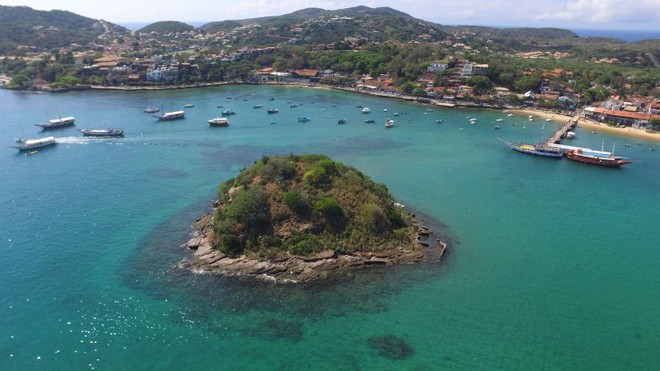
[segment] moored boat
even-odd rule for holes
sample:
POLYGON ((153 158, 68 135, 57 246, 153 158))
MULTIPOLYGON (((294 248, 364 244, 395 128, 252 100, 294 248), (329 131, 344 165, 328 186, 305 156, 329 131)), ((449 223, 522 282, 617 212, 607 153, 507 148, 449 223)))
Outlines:
POLYGON ((216 118, 215 118, 207 120, 207 122, 210 126, 219 127, 225 127, 229 125, 229 121, 227 118, 223 117, 218 117, 216 118))
POLYGON ((235 111, 229 110, 225 110, 220 113, 225 116, 232 115, 236 114, 235 111))
POLYGON ((63 117, 65 118, 52 119, 47 122, 49 123, 39 124, 35 124, 35 125, 40 127, 44 130, 48 130, 61 128, 70 126, 74 125, 75 121, 75 117, 63 117))
POLYGON ((271 108, 267 110, 267 113, 270 114, 274 114, 279 112, 280 111, 276 108, 271 108))
POLYGON ((148 107, 144 109, 145 114, 146 113, 155 113, 160 111, 161 110, 155 107, 148 107))
POLYGON ((297 119, 299 120, 297 121, 302 122, 307 122, 311 121, 311 118, 307 117, 309 116, 304 116, 297 119))
POLYGON ((499 139, 507 144, 510 148, 519 152, 534 155, 546 157, 556 158, 560 158, 564 155, 560 149, 548 146, 544 144, 517 144, 506 141, 499 139))
POLYGON ((390 119, 386 120, 385 126, 386 128, 390 128, 394 127, 394 120, 390 119))
POLYGON ((180 119, 183 119, 185 115, 185 111, 175 111, 171 112, 164 112, 162 115, 158 116, 153 116, 155 117, 160 121, 168 121, 180 119))
POLYGON ((15 140, 18 144, 12 147, 17 149, 20 151, 29 150, 48 146, 56 144, 56 140, 53 136, 49 137, 34 139, 26 139, 22 138, 15 140))
POLYGON ((371 119, 366 119, 368 120, 363 121, 368 124, 371 123, 375 123, 375 120, 371 119))
POLYGON ((339 119, 338 122, 338 124, 344 124, 348 121, 345 119, 339 119))
POLYGON ((364 107, 363 109, 362 107, 362 113, 366 113, 364 114, 370 113, 370 109, 368 107, 364 107))
POLYGON ((124 130, 122 129, 81 129, 80 131, 84 136, 95 137, 119 137, 123 136, 124 130))
POLYGON ((569 150, 567 157, 573 160, 584 163, 601 166, 608 167, 619 167, 626 164, 632 163, 632 161, 619 157, 615 156, 612 154, 609 155, 596 152, 588 151, 584 151, 581 149, 576 150, 569 150))

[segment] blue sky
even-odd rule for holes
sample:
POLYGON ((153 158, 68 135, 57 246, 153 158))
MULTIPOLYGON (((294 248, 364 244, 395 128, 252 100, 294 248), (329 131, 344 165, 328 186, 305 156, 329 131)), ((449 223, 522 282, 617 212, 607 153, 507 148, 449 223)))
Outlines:
POLYGON ((0 0, 0 5, 18 6, 22 5, 41 10, 59 9, 98 19, 104 19, 114 23, 141 22, 147 23, 163 20, 176 20, 186 22, 200 22, 250 18, 261 16, 279 15, 309 7, 317 7, 325 9, 340 9, 354 6, 358 4, 373 7, 388 6, 425 20, 448 25, 470 25, 552 27, 572 29, 660 30, 660 0, 462 0, 458 1, 438 0, 365 0, 361 2, 338 0, 254 0, 245 1, 213 0, 168 1, 158 0, 115 0, 103 2, 74 0, 0 0))

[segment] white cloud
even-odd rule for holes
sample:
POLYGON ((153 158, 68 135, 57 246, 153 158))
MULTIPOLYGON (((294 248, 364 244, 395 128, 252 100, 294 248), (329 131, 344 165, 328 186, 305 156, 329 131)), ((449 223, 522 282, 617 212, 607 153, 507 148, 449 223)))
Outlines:
POLYGON ((657 0, 637 0, 631 4, 627 4, 617 0, 572 0, 567 2, 564 9, 560 11, 542 13, 535 16, 534 19, 548 21, 582 21, 590 23, 607 23, 611 22, 620 23, 658 22, 655 24, 660 24, 660 5, 657 0))

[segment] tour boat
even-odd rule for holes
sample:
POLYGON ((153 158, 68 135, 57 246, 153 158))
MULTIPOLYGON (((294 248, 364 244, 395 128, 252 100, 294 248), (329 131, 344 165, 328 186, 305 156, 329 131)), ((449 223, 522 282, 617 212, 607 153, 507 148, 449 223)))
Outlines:
POLYGON ((164 112, 162 115, 158 116, 153 116, 155 117, 160 121, 168 121, 180 119, 184 119, 185 111, 174 111, 172 112, 164 112))
POLYGON ((217 117, 219 118, 215 118, 207 120, 207 121, 210 126, 219 127, 225 127, 229 125, 229 122, 227 118, 221 117, 217 117))
POLYGON ((17 149, 20 151, 29 150, 48 146, 56 144, 56 140, 53 136, 49 137, 34 139, 26 139, 22 138, 15 140, 18 144, 12 147, 17 149))
POLYGON ((626 164, 632 163, 632 161, 617 157, 612 154, 605 154, 596 152, 588 151, 583 151, 581 148, 576 150, 569 150, 567 156, 571 159, 576 161, 594 165, 602 166, 607 167, 619 167, 626 164))
POLYGON ((61 128, 74 125, 75 121, 75 117, 63 117, 65 118, 52 119, 47 122, 49 123, 39 124, 35 124, 35 125, 40 127, 44 130, 48 130, 61 128))
POLYGON ((84 136, 95 137, 122 137, 124 132, 123 129, 81 129, 80 131, 84 136))
POLYGON ((554 158, 561 158, 563 155, 561 149, 552 147, 542 144, 517 144, 506 141, 499 139, 507 144, 510 148, 519 152, 528 154, 554 158))

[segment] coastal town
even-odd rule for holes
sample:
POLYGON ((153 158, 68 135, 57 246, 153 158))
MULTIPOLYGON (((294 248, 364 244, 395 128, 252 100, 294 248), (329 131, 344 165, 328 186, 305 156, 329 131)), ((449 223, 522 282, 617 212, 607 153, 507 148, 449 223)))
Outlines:
MULTIPOLYGON (((506 48, 498 42, 496 37, 461 29, 443 32, 433 27, 414 29, 418 33, 406 40, 380 40, 377 33, 367 27, 356 36, 329 41, 320 30, 352 26, 357 20, 353 17, 334 14, 290 22, 290 26, 277 28, 254 21, 233 28, 209 26, 197 28, 178 22, 160 22, 136 31, 121 30, 107 21, 97 21, 96 27, 103 30, 94 42, 70 44, 45 50, 35 45, 18 45, 0 57, 0 83, 4 88, 56 92, 74 89, 167 89, 225 84, 293 84, 333 87, 365 93, 410 99, 449 107, 457 105, 502 108, 541 109, 571 115, 578 109, 584 109, 582 116, 608 125, 653 131, 660 130, 660 74, 654 53, 614 51, 607 55, 585 57, 535 42, 520 48, 506 48), (583 58, 577 65, 575 58, 583 58)), ((57 33, 57 27, 34 26, 39 33, 57 33)))

